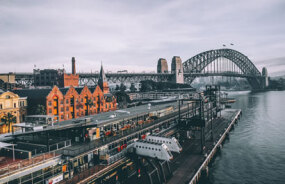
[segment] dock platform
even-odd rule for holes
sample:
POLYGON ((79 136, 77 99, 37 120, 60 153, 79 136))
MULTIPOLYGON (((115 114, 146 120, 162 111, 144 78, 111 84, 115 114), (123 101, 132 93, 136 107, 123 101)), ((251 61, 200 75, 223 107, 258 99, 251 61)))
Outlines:
POLYGON ((207 167, 208 165, 215 155, 215 154, 226 137, 234 124, 239 118, 241 114, 241 110, 237 109, 227 109, 222 111, 222 116, 214 120, 213 125, 214 129, 213 130, 213 139, 206 139, 205 154, 198 153, 200 149, 199 140, 187 140, 182 144, 183 150, 181 154, 176 156, 174 160, 171 163, 171 168, 173 171, 173 175, 167 183, 168 184, 185 183, 194 184, 198 183, 200 176, 201 178, 201 174, 205 169, 207 173, 207 167))

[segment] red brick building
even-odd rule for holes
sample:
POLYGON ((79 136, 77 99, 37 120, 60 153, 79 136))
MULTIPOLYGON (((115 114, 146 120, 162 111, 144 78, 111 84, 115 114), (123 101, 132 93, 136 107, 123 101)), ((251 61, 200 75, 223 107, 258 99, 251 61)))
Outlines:
POLYGON ((77 87, 79 84, 79 75, 77 74, 76 73, 75 59, 76 58, 72 57, 72 73, 70 74, 64 73, 61 79, 60 83, 60 87, 68 87, 72 86, 77 87))
POLYGON ((67 74, 64 69, 46 69, 42 70, 38 69, 34 69, 33 74, 34 72, 34 85, 37 86, 51 86, 51 87, 55 85, 61 87, 59 88, 63 88, 71 86, 77 87, 79 84, 79 76, 76 72, 75 59, 76 58, 72 57, 72 72, 71 74, 67 74))
POLYGON ((102 65, 98 82, 98 86, 89 88, 87 86, 74 88, 72 85, 68 88, 59 88, 55 86, 51 89, 40 89, 18 90, 13 91, 20 96, 26 95, 28 98, 28 103, 29 105, 28 110, 28 114, 34 114, 34 109, 40 105, 44 106, 46 110, 45 114, 49 115, 53 115, 60 121, 76 118, 83 116, 90 115, 102 112, 116 110, 117 106, 116 99, 113 95, 109 93, 109 89, 105 74, 102 65))

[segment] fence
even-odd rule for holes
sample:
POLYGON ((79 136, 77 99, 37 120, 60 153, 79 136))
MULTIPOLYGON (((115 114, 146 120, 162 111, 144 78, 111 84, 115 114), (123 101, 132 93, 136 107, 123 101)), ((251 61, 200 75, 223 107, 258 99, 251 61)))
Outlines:
POLYGON ((49 146, 49 151, 52 151, 57 150, 62 148, 71 146, 71 140, 65 140, 67 141, 63 141, 49 146))
POLYGON ((60 157, 61 156, 54 151, 53 152, 45 153, 37 156, 30 159, 25 159, 20 161, 14 162, 11 163, 7 165, 0 168, 0 178, 6 175, 9 175, 13 173, 24 169, 27 167, 33 166, 56 157, 60 157))
POLYGON ((97 165, 93 167, 84 171, 79 174, 73 176, 73 178, 66 180, 60 181, 59 184, 76 184, 82 180, 96 173, 100 173, 98 172, 105 168, 106 167, 101 165, 97 165))

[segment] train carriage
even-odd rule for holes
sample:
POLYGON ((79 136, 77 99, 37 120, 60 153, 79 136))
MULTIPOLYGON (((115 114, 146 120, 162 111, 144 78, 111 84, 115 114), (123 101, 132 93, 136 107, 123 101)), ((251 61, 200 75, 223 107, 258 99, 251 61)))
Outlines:
POLYGON ((154 158, 161 160, 165 160, 170 161, 172 158, 173 160, 173 154, 172 156, 171 152, 165 144, 161 143, 151 143, 147 141, 141 140, 134 142, 134 147, 136 151, 136 154, 143 156, 154 158))
POLYGON ((166 145, 169 149, 171 151, 179 153, 182 151, 182 147, 179 143, 175 137, 170 138, 164 137, 152 136, 150 135, 146 137, 146 141, 153 143, 162 143, 166 145))

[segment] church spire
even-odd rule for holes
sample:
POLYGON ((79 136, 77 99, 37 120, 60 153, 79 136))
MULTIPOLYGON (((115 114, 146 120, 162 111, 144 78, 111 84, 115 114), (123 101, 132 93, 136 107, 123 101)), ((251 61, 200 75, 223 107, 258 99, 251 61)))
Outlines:
POLYGON ((101 61, 101 66, 100 73, 98 81, 98 84, 101 89, 104 93, 109 93, 109 89, 106 76, 103 68, 102 62, 101 61))

